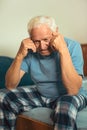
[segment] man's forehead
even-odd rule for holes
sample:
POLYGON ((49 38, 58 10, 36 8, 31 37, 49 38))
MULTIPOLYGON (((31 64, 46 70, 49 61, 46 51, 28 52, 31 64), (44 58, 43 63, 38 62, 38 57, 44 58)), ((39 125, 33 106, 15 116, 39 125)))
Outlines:
POLYGON ((47 38, 51 36, 52 35, 52 31, 48 29, 44 28, 46 29, 42 28, 34 28, 31 33, 32 40, 33 39, 38 39, 47 38))

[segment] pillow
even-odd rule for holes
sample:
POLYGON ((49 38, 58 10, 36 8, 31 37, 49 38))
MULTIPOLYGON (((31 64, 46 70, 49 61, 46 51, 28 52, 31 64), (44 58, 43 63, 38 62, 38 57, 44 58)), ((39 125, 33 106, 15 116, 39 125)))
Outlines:
MULTIPOLYGON (((5 88, 5 75, 13 60, 13 58, 5 56, 0 56, 0 89, 3 88, 5 88)), ((31 76, 27 73, 26 73, 21 80, 18 86, 22 86, 26 85, 24 86, 29 85, 33 85, 34 84, 30 77, 31 76)))
POLYGON ((5 87, 5 76, 6 72, 8 69, 13 60, 14 59, 6 56, 0 56, 0 89, 5 87))

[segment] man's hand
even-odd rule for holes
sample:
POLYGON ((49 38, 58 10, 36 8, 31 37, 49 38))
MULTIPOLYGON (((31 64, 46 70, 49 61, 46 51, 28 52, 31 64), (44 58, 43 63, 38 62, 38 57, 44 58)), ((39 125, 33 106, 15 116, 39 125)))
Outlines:
POLYGON ((33 42, 30 38, 28 38, 24 39, 21 43, 17 56, 18 55, 22 55, 22 58, 24 58, 27 54, 29 50, 33 50, 31 51, 36 52, 36 47, 33 42))
POLYGON ((63 35, 62 35, 58 33, 54 33, 52 34, 52 38, 50 44, 50 45, 53 50, 57 50, 59 52, 63 51, 61 50, 66 47, 66 41, 65 43, 64 39, 63 35))

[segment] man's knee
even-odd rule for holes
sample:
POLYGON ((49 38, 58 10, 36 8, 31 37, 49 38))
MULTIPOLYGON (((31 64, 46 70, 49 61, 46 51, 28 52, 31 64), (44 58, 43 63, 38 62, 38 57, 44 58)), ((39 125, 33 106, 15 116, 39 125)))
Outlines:
POLYGON ((10 90, 5 89, 1 89, 0 92, 0 102, 4 101, 3 100, 6 96, 9 91, 10 90))
POLYGON ((78 104, 76 96, 67 95, 63 95, 65 96, 60 97, 57 102, 57 108, 68 111, 70 109, 78 109, 78 104))

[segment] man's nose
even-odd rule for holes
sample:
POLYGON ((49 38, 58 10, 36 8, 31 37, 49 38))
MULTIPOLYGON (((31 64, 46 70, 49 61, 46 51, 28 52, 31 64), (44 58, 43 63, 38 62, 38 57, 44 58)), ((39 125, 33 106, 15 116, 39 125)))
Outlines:
POLYGON ((47 43, 42 40, 40 42, 40 47, 43 49, 47 47, 48 45, 48 43, 47 43))

